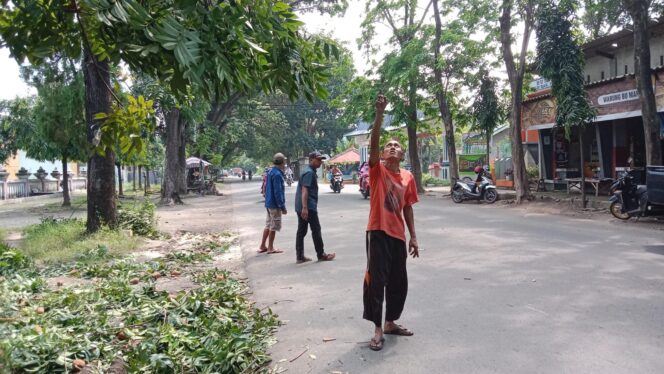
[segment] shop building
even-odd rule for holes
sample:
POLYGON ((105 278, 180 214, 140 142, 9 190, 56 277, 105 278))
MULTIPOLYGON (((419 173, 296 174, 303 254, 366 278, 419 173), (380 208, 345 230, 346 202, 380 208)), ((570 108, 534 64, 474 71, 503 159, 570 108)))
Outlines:
MULTIPOLYGON (((586 80, 585 89, 597 115, 593 122, 582 128, 574 127, 568 140, 563 129, 555 128, 556 102, 546 84, 538 86, 542 89, 528 95, 523 103, 522 116, 522 140, 529 149, 536 143, 541 179, 554 184, 565 179, 580 177, 582 172, 589 178, 616 178, 627 170, 636 170, 638 174, 644 175, 646 163, 645 152, 645 140, 640 102, 634 75, 633 34, 629 29, 589 42, 583 46, 586 62, 584 73, 586 80), (579 140, 582 135, 584 150, 579 149, 579 140), (585 162, 582 169, 580 163, 582 150, 585 162)), ((664 119, 664 23, 659 23, 651 27, 651 56, 652 76, 660 122, 664 119)), ((662 125, 662 136, 664 136, 664 125, 662 125)), ((664 141, 660 141, 660 146, 664 147, 664 141)))

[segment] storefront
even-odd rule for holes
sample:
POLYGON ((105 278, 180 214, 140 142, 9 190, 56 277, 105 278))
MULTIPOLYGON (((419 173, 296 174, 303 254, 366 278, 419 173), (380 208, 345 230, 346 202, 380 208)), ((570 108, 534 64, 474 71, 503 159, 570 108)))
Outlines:
MULTIPOLYGON (((540 176, 550 182, 579 177, 584 173, 587 178, 616 178, 623 172, 630 169, 644 172, 646 164, 645 149, 645 139, 641 114, 641 106, 633 75, 627 75, 589 84, 585 87, 592 105, 598 112, 594 122, 583 127, 574 127, 568 139, 564 129, 554 128, 556 104, 548 91, 540 92, 530 96, 523 104, 522 119, 525 139, 536 130, 538 140, 540 176), (585 162, 582 168, 580 164, 582 150, 585 162), (580 150, 579 141, 582 135, 584 148, 580 150)), ((656 73, 655 87, 657 106, 660 111, 664 111, 664 71, 660 68, 656 73)), ((660 142, 660 146, 664 147, 664 142, 660 142)))

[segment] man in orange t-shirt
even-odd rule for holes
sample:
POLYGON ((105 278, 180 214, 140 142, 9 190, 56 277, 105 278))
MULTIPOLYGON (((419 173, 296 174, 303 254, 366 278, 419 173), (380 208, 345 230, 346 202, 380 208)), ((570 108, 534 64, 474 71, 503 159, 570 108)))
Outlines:
POLYGON ((380 130, 387 101, 384 96, 379 95, 376 102, 376 118, 371 134, 371 144, 369 161, 371 200, 366 242, 367 260, 367 269, 365 274, 363 295, 364 307, 363 318, 373 322, 375 326, 375 334, 369 344, 370 349, 377 351, 382 349, 384 341, 384 334, 407 336, 414 335, 411 331, 395 323, 400 317, 405 303, 408 286, 406 263, 409 251, 414 258, 420 255, 414 225, 414 217, 412 205, 418 201, 416 184, 411 173, 398 167, 404 152, 398 140, 389 140, 382 150, 383 165, 380 161, 381 155, 379 150, 380 130), (410 239, 407 252, 406 245, 405 226, 409 227, 410 239), (382 322, 383 318, 382 311, 384 298, 386 304, 385 323, 383 328, 382 322))

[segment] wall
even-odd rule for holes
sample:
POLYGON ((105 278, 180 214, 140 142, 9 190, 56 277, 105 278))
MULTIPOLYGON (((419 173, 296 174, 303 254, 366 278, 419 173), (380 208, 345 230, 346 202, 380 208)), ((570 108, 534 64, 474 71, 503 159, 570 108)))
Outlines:
MULTIPOLYGON (((602 56, 594 56, 587 59, 584 70, 584 78, 588 83, 588 74, 590 77, 589 83, 618 76, 625 75, 625 66, 627 66, 627 74, 634 74, 634 49, 631 45, 621 48, 617 48, 611 52, 615 57, 612 59, 602 56), (604 71, 604 78, 600 75, 604 71)), ((651 39, 650 43, 651 53, 651 67, 655 67, 664 65, 664 36, 658 36, 651 39)), ((607 47, 602 50, 610 51, 612 47, 607 47)))

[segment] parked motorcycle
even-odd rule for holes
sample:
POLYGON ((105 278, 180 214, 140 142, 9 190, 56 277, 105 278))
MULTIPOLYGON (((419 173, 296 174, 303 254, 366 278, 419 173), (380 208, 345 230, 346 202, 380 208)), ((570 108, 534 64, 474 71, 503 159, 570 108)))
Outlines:
POLYGON ((610 209, 611 214, 615 217, 622 220, 627 220, 633 217, 658 216, 664 216, 664 166, 648 166, 646 177, 647 185, 637 185, 635 171, 630 171, 614 182, 611 187, 611 191, 612 195, 609 200, 611 202, 610 209))
POLYGON ((495 202, 498 197, 497 189, 489 178, 483 175, 482 174, 480 185, 473 191, 474 182, 469 182, 462 180, 457 180, 454 185, 451 192, 452 200, 456 203, 460 203, 466 200, 483 200, 490 204, 495 202))
POLYGON ((343 178, 343 174, 335 174, 331 180, 330 184, 330 188, 332 189, 334 193, 340 193, 344 186, 343 178))

